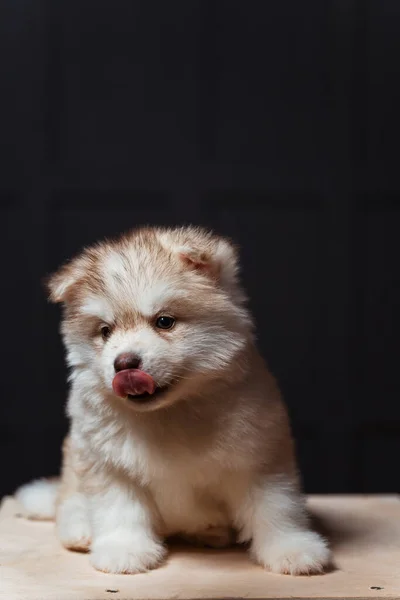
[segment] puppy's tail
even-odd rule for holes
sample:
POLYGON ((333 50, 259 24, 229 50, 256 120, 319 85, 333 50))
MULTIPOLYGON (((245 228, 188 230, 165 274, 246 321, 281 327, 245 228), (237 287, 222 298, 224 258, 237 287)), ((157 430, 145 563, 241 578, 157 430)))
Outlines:
POLYGON ((20 487, 15 493, 15 497, 21 508, 24 516, 29 519, 36 520, 52 520, 55 518, 56 506, 56 500, 61 481, 57 479, 42 479, 33 481, 20 487))

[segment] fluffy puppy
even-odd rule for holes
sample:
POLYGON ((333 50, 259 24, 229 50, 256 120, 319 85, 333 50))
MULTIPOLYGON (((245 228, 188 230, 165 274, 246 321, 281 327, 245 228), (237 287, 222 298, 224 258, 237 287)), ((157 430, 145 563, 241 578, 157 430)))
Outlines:
POLYGON ((331 558, 325 540, 309 529, 304 500, 299 487, 296 465, 286 410, 276 383, 255 347, 252 322, 238 278, 238 258, 232 243, 199 228, 162 229, 149 228, 132 231, 115 241, 106 241, 87 249, 49 279, 50 300, 63 304, 62 333, 71 372, 68 411, 71 423, 69 438, 65 442, 61 482, 35 482, 20 489, 17 495, 30 518, 55 518, 59 540, 70 550, 91 550, 90 561, 97 570, 116 573, 138 573, 158 566, 166 556, 165 539, 176 534, 208 546, 223 547, 234 541, 250 543, 250 554, 257 563, 274 572, 296 575, 321 572, 331 558))

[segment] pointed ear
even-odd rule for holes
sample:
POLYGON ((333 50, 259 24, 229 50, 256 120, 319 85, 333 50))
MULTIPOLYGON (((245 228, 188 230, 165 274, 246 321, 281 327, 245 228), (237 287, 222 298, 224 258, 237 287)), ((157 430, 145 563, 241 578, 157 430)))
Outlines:
POLYGON ((87 260, 83 257, 79 257, 62 266, 53 274, 48 277, 44 282, 49 294, 49 300, 54 303, 67 302, 72 291, 75 286, 84 275, 88 268, 87 260))

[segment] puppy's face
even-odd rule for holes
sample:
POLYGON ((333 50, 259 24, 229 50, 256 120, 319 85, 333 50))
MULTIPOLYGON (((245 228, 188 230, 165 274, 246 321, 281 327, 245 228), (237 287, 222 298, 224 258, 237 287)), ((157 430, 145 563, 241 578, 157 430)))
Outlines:
POLYGON ((62 330, 67 350, 67 362, 72 369, 86 372, 93 383, 105 392, 104 396, 117 396, 138 411, 154 410, 195 393, 202 379, 219 377, 243 350, 249 336, 250 323, 236 279, 236 258, 232 246, 226 241, 199 230, 191 229, 167 230, 148 229, 134 232, 115 242, 105 243, 88 250, 63 268, 50 279, 51 299, 65 303, 65 310, 62 330))

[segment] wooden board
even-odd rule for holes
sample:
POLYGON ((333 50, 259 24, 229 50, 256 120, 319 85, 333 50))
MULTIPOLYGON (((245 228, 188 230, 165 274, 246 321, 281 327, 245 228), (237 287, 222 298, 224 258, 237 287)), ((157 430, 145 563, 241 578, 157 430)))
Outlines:
POLYGON ((97 572, 89 565, 87 555, 69 552, 60 547, 54 533, 54 524, 47 522, 30 522, 18 516, 18 507, 13 499, 7 498, 3 501, 0 512, 0 598, 10 600, 113 600, 175 599, 230 598, 268 599, 276 598, 400 598, 400 501, 398 496, 372 497, 313 497, 309 499, 309 505, 319 528, 329 535, 334 552, 337 568, 330 573, 312 577, 294 577, 271 574, 250 563, 247 554, 242 550, 220 551, 207 550, 201 551, 188 547, 172 548, 169 558, 163 567, 149 573, 137 575, 109 575, 97 572))

